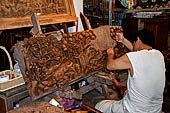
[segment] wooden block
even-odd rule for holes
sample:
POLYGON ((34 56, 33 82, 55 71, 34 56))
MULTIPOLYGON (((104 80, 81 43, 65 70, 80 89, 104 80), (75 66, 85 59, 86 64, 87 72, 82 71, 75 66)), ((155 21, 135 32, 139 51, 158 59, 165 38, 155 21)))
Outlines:
POLYGON ((87 78, 87 82, 90 83, 96 82, 95 81, 96 76, 95 78, 95 76, 91 76, 87 78))
POLYGON ((95 81, 100 83, 110 85, 114 85, 113 81, 109 78, 105 76, 96 75, 96 77, 95 81))
POLYGON ((110 99, 110 98, 107 85, 102 85, 102 87, 103 91, 102 91, 106 99, 110 99))
POLYGON ((94 89, 100 86, 101 84, 97 82, 93 82, 95 83, 92 83, 86 86, 84 86, 77 90, 77 91, 83 93, 81 94, 85 94, 94 89))
POLYGON ((102 87, 97 87, 96 90, 99 91, 102 95, 103 90, 102 87))

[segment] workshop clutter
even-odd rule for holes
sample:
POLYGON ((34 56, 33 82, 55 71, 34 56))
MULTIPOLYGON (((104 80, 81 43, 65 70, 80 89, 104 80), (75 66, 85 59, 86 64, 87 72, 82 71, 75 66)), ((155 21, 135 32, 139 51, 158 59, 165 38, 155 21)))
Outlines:
POLYGON ((60 108, 50 104, 50 103, 44 101, 42 102, 37 101, 39 102, 34 102, 31 104, 27 106, 25 106, 12 110, 11 110, 6 113, 102 113, 93 107, 83 102, 78 103, 74 105, 70 106, 65 109, 60 108))
POLYGON ((0 72, 0 92, 2 92, 10 89, 16 87, 25 83, 23 78, 22 75, 22 74, 15 72, 14 72, 11 58, 8 52, 5 48, 6 47, 0 46, 0 49, 4 50, 7 55, 8 59, 9 59, 10 69, 11 70, 5 70, 0 72))
POLYGON ((14 109, 7 112, 8 113, 70 113, 66 111, 62 111, 64 110, 60 108, 52 105, 50 103, 43 101, 44 102, 39 101, 38 102, 34 102, 29 105, 17 108, 18 109, 14 109))
POLYGON ((93 107, 84 102, 80 102, 75 105, 70 106, 66 108, 65 107, 65 111, 69 112, 70 113, 103 113, 93 107))

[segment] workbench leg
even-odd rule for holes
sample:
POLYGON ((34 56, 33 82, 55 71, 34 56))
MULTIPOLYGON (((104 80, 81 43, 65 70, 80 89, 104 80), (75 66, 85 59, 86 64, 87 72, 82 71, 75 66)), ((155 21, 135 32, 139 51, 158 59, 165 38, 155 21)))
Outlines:
POLYGON ((16 95, 11 96, 7 98, 7 107, 8 111, 13 109, 13 103, 18 101, 28 96, 29 96, 29 94, 28 90, 21 92, 16 94, 16 95))
POLYGON ((7 111, 7 106, 6 97, 2 95, 0 95, 0 113, 6 113, 7 111))
POLYGON ((96 90, 99 91, 102 95, 103 89, 102 87, 101 87, 97 87, 96 90))
POLYGON ((66 23, 61 24, 63 25, 64 33, 68 33, 68 28, 66 23))

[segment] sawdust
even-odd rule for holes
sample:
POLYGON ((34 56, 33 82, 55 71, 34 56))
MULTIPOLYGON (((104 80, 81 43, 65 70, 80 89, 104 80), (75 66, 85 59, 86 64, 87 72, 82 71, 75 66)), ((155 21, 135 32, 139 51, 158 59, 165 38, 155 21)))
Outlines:
POLYGON ((37 102, 39 103, 34 103, 30 105, 21 107, 10 111, 6 113, 69 113, 62 110, 58 107, 51 105, 47 102, 37 102))

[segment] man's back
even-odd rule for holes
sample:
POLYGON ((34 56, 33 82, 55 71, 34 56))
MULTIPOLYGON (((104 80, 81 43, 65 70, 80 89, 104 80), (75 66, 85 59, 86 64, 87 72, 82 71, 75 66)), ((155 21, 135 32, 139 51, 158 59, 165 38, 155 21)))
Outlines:
POLYGON ((162 55, 159 51, 152 49, 154 50, 142 50, 137 52, 133 52, 127 53, 127 55, 132 65, 134 74, 133 73, 133 77, 129 76, 131 75, 129 74, 127 86, 128 89, 125 95, 124 99, 124 103, 127 108, 129 111, 130 112, 153 113, 157 113, 161 111, 163 99, 163 94, 165 83, 165 68, 164 59, 162 55))

